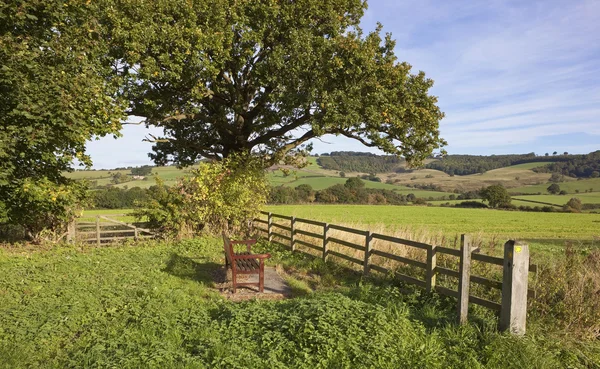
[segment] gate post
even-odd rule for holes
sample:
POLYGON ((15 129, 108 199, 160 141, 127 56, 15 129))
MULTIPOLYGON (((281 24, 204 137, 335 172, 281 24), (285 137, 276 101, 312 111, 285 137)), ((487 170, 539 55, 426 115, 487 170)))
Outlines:
POLYGON ((458 320, 459 324, 466 324, 468 317, 468 310, 470 282, 471 258, 471 246, 470 237, 466 234, 461 235, 461 240, 459 272, 458 299, 458 320))
POLYGON ((518 335, 523 335, 526 330, 527 297, 528 287, 529 255, 528 245, 510 239, 504 246, 503 282, 502 285, 502 297, 499 327, 501 331, 510 331, 510 333, 518 335))

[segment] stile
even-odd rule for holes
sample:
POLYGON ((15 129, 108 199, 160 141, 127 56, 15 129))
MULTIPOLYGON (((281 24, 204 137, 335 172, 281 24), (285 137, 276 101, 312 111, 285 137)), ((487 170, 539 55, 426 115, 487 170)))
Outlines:
POLYGON ((467 324, 468 310, 470 282, 471 258, 471 243, 469 235, 461 234, 461 240, 459 272, 458 299, 458 320, 459 324, 467 324))

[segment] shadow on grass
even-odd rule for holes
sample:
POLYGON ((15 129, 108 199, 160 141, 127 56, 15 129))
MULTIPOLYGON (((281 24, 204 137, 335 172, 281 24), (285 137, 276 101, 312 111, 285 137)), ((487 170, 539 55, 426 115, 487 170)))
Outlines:
POLYGON ((162 271, 179 278, 203 283, 211 286, 214 283, 221 283, 225 277, 222 265, 212 262, 199 262, 189 257, 182 256, 176 253, 172 253, 167 262, 165 267, 162 271))

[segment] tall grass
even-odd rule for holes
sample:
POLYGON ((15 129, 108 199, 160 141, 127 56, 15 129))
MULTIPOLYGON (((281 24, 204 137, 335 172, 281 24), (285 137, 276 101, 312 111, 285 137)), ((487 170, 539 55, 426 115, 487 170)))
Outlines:
MULTIPOLYGON (((538 273, 530 273, 529 285, 536 295, 528 300, 530 316, 551 326, 558 333, 586 339, 600 339, 600 250, 593 249, 587 253, 576 252, 572 243, 568 243, 563 257, 541 258, 532 262, 538 263, 538 273)), ((428 232, 421 229, 413 230, 408 227, 404 227, 391 231, 384 225, 362 225, 358 223, 342 223, 341 226, 357 229, 367 229, 373 232, 434 245, 459 249, 460 241, 458 237, 447 238, 442 232, 428 232)), ((378 250, 422 262, 426 262, 426 251, 421 249, 380 240, 375 240, 370 244, 374 250, 378 250)), ((425 279, 425 270, 380 256, 374 255, 370 259, 371 264, 377 265, 397 273, 401 273, 421 280, 425 279)), ((482 233, 471 235, 471 247, 478 248, 481 253, 502 257, 504 240, 494 236, 489 237, 482 233)), ((502 267, 472 260, 471 274, 502 282, 502 267)), ((474 283, 470 283, 470 294, 495 302, 500 303, 501 297, 501 290, 474 283)), ((327 236, 364 246, 366 236, 330 229, 327 236)), ((329 250, 344 254, 358 260, 363 260, 364 252, 330 241, 328 245, 329 250)), ((438 253, 437 266, 459 271, 459 260, 455 256, 438 253)), ((438 274, 437 279, 438 285, 456 290, 458 285, 457 278, 438 274)), ((363 266, 335 256, 329 256, 330 260, 352 270, 363 271, 363 266)), ((296 222, 296 228, 322 235, 323 227, 296 222)), ((322 251, 297 244, 295 249, 318 258, 322 257, 322 251)), ((296 234, 295 238, 322 248, 322 239, 296 234)), ((289 237, 291 232, 274 227, 273 230, 289 237)), ((289 246, 289 240, 279 239, 282 244, 289 246)))

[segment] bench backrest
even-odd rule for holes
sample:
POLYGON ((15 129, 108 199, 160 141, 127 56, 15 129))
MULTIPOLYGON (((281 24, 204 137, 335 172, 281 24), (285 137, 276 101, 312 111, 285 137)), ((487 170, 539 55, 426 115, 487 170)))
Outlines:
POLYGON ((224 244, 224 249, 226 258, 229 265, 232 265, 233 257, 233 250, 230 239, 227 236, 224 232, 222 233, 224 244))

